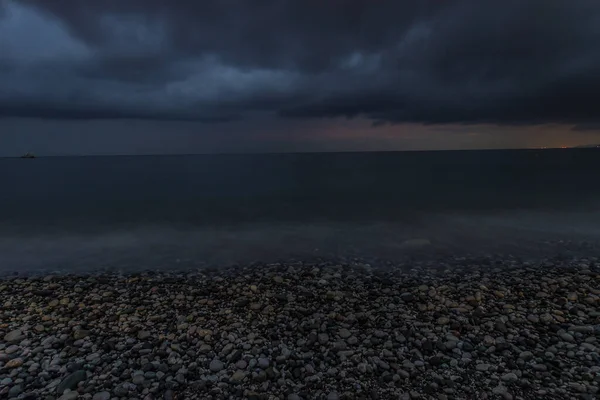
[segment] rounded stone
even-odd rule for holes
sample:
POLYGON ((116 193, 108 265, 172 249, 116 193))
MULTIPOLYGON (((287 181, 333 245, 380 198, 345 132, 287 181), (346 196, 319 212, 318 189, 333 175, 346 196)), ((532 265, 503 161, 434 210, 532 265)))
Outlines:
POLYGON ((8 397, 10 398, 14 398, 19 396, 23 391, 23 390, 22 386, 18 385, 11 387, 10 390, 8 392, 8 397))
POLYGON ((99 392, 95 394, 94 395, 92 399, 93 400, 109 400, 111 399, 111 395, 109 392, 105 391, 103 392, 99 392))
POLYGON ((518 376, 514 373, 507 373, 503 375, 502 375, 501 379, 506 382, 514 382, 518 380, 518 376))
POLYGON ((522 359, 526 361, 528 361, 534 358, 534 356, 532 352, 528 351, 524 351, 520 353, 519 357, 522 359))
POLYGON ((268 368, 270 364, 269 359, 265 358, 259 358, 258 361, 258 367, 262 369, 264 369, 268 368))
POLYGON ((339 400, 339 396, 337 392, 330 392, 327 396, 327 400, 339 400))
POLYGON ((318 340, 320 344, 325 344, 329 342, 329 337, 326 333, 322 333, 318 335, 318 340))
POLYGON ((215 360, 212 360, 209 366, 209 367, 212 372, 217 372, 221 371, 224 367, 224 363, 217 359, 213 359, 215 360))
POLYGON ((24 362, 23 359, 19 358, 15 358, 15 359, 10 360, 6 363, 4 367, 8 369, 12 369, 17 368, 22 366, 24 362))
POLYGON ((351 336, 351 332, 347 329, 343 328, 339 330, 339 335, 342 339, 346 339, 350 337, 351 336))
POLYGON ((21 329, 17 329, 10 332, 5 335, 4 340, 5 341, 9 343, 15 343, 19 342, 24 339, 24 335, 22 330, 21 329))
POLYGON ((83 381, 87 379, 87 373, 83 370, 79 370, 74 372, 69 375, 58 385, 57 390, 57 394, 62 394, 66 389, 72 390, 76 389, 79 383, 79 382, 83 381))

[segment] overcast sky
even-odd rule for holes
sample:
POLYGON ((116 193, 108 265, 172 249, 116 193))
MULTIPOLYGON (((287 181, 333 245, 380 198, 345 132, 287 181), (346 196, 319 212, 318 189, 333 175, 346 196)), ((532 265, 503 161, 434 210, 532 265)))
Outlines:
POLYGON ((0 155, 16 155, 28 151, 45 154, 161 153, 439 149, 557 146, 600 142, 600 2, 596 0, 413 0, 205 0, 201 1, 131 0, 0 0, 0 155))

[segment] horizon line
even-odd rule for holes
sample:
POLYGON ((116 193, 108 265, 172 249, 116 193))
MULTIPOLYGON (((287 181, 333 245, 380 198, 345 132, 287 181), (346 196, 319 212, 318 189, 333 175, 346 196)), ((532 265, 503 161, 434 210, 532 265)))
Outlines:
MULTIPOLYGON (((35 158, 56 158, 79 157, 152 157, 161 156, 174 157, 197 156, 223 156, 260 155, 288 155, 321 154, 352 154, 375 153, 401 153, 454 152, 491 151, 515 151, 538 150, 567 150, 572 149, 583 150, 598 149, 600 145, 583 145, 568 147, 564 146, 556 147, 533 147, 511 148, 491 148, 469 149, 420 149, 398 150, 366 150, 362 151, 358 150, 344 151, 300 151, 278 152, 231 152, 199 153, 159 153, 137 154, 67 154, 37 155, 31 151, 25 154, 33 154, 35 158)), ((15 156, 0 156, 1 159, 23 158, 24 154, 15 156)))

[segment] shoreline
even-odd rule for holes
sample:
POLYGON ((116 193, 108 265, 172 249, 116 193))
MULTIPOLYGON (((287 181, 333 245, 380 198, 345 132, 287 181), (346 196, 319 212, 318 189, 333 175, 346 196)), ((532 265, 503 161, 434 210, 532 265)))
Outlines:
POLYGON ((273 226, 232 229, 228 228, 185 231, 174 229, 143 229, 128 231, 117 231, 89 236, 63 233, 26 237, 0 237, 0 279, 17 276, 32 277, 43 275, 81 275, 107 273, 133 274, 148 271, 176 272, 203 271, 210 269, 229 270, 237 266, 295 262, 314 263, 369 264, 377 268, 391 267, 395 269, 426 268, 449 262, 459 268, 463 262, 471 263, 513 260, 538 264, 548 261, 600 256, 600 241, 597 236, 576 234, 570 231, 568 240, 565 234, 536 236, 532 231, 498 227, 485 229, 475 224, 453 224, 449 221, 435 233, 425 229, 403 230, 386 224, 357 226, 348 225, 273 226))
POLYGON ((145 272, 16 277, 0 280, 0 397, 42 399, 244 399, 451 399, 476 398, 533 399, 596 398, 600 383, 600 264, 597 258, 556 258, 529 264, 515 257, 452 258, 442 260, 372 266, 360 261, 340 265, 334 262, 258 264, 217 269, 145 272))

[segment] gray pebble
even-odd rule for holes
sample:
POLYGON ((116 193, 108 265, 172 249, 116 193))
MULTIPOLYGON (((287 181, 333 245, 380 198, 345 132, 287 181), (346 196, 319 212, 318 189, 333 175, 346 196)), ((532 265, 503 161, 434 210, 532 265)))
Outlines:
POLYGON ((534 356, 532 352, 528 351, 524 351, 520 353, 519 357, 522 359, 526 361, 528 361, 534 358, 534 356))
POLYGON ((476 365, 476 370, 484 372, 489 370, 490 366, 490 364, 481 363, 476 365))
POLYGON ((78 392, 74 391, 68 391, 58 398, 58 400, 76 400, 79 396, 78 392))
POLYGON ((329 336, 325 333, 320 333, 318 336, 318 340, 320 344, 325 344, 329 342, 329 336))
POLYGON ((503 375, 502 375, 501 379, 506 382, 514 382, 518 380, 518 376, 514 373, 507 373, 503 375))
POLYGON ((8 397, 11 398, 18 397, 23 391, 23 387, 22 389, 21 385, 16 385, 12 387, 11 387, 9 391, 8 392, 8 397))
POLYGON ((574 338, 571 334, 564 332, 559 335, 561 339, 567 342, 574 342, 574 338))
POLYGON ((265 358, 259 358, 258 361, 258 367, 262 369, 264 369, 268 368, 270 364, 269 359, 265 358))
POLYGON ((327 396, 327 400, 339 400, 339 396, 338 393, 334 392, 330 392, 327 396))
POLYGON ((57 390, 57 394, 61 394, 67 389, 74 390, 78 387, 79 382, 87 380, 87 373, 83 370, 79 370, 74 372, 69 375, 58 385, 57 390))
POLYGON ((24 339, 24 335, 22 330, 18 329, 17 329, 7 333, 4 337, 4 341, 10 343, 17 343, 24 339))
POLYGON ((93 400, 109 400, 111 399, 111 395, 109 392, 103 391, 105 392, 99 392, 95 394, 94 395, 92 399, 93 400))
POLYGON ((212 360, 209 366, 209 367, 212 372, 217 372, 221 371, 224 367, 224 365, 220 360, 216 359, 215 359, 213 360, 212 360))
POLYGON ((342 339, 346 339, 350 337, 351 336, 351 332, 347 329, 343 328, 339 330, 339 335, 342 339))

